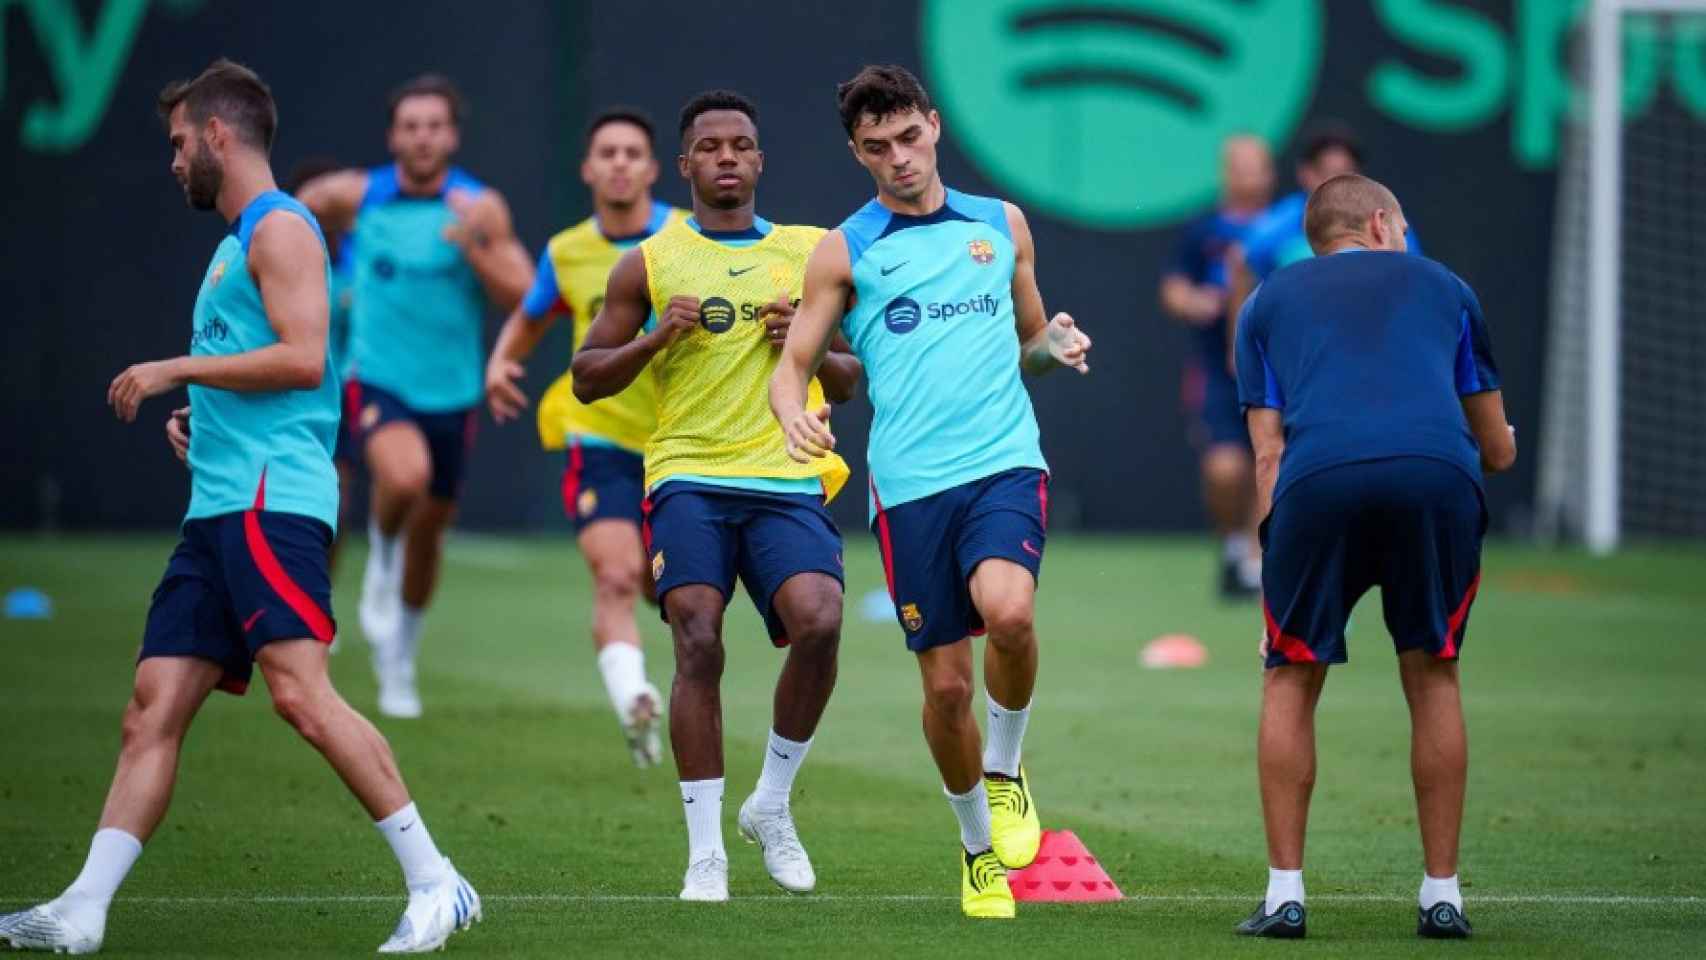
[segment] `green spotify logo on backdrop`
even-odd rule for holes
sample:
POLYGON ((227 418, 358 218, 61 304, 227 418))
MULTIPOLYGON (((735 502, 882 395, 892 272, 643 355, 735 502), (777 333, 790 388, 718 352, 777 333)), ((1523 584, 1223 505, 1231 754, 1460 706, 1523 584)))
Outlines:
POLYGON ((1023 201, 1062 219, 1104 228, 1142 227, 1174 221, 1211 202, 1217 190, 1219 144, 1229 134, 1250 131, 1282 144, 1292 131, 1316 84, 1321 57, 1321 0, 1104 0, 1098 4, 1051 0, 925 0, 921 40, 929 85, 944 112, 945 129, 984 174, 1023 201))

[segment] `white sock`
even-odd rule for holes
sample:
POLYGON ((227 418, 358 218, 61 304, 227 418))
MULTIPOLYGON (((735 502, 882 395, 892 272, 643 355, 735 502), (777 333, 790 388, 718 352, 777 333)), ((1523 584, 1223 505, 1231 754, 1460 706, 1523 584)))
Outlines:
POLYGON ((956 796, 944 787, 944 791, 959 823, 963 846, 968 853, 977 854, 992 849, 989 806, 983 781, 979 780, 970 791, 956 796))
POLYGON ((410 804, 374 824, 390 845, 402 868, 406 885, 413 891, 429 887, 442 878, 446 867, 446 862, 434 843, 414 803, 410 804))
POLYGON ((404 603, 401 608, 395 653, 400 662, 412 666, 416 659, 426 609, 414 607, 404 603))
POLYGON ((1305 903, 1305 895, 1302 870, 1281 870, 1270 867, 1268 884, 1264 908, 1265 914, 1273 914, 1285 903, 1294 901, 1300 904, 1305 903))
POLYGON ((644 671, 644 657, 640 646, 624 642, 611 642, 598 652, 597 661, 609 699, 619 721, 626 723, 633 701, 645 690, 647 683, 644 671))
POLYGON ((998 773, 1010 777, 1017 777, 1019 772, 1022 740, 1027 726, 1030 709, 1029 704, 1019 709, 1011 709, 1001 706, 986 690, 986 698, 989 714, 988 728, 982 763, 984 772, 998 773))
POLYGON ((1458 876, 1454 874, 1445 878, 1435 878, 1425 873, 1419 892, 1419 906, 1426 910, 1442 902, 1450 903, 1456 910, 1462 911, 1462 898, 1459 885, 1458 876))
POLYGON ((78 876, 51 906, 83 934, 98 938, 103 936, 107 910, 114 895, 142 851, 142 843, 128 832, 114 828, 103 828, 93 836, 85 864, 78 876))
POLYGON ((1223 559, 1229 563, 1244 563, 1251 554, 1251 539, 1247 533, 1241 531, 1234 533, 1226 534, 1223 538, 1223 559))
POLYGON ((387 583, 393 582, 400 571, 400 546, 402 537, 401 533, 387 535, 382 532, 375 517, 370 516, 368 526, 369 548, 369 563, 374 569, 378 578, 387 583))
POLYGON ((724 845, 721 819, 723 803, 724 778, 693 781, 682 781, 680 785, 688 831, 690 865, 712 856, 726 861, 727 857, 724 845))
POLYGON ((755 791, 758 807, 768 811, 784 810, 788 807, 793 782, 813 741, 797 742, 784 738, 773 730, 769 733, 767 749, 760 776, 755 791))

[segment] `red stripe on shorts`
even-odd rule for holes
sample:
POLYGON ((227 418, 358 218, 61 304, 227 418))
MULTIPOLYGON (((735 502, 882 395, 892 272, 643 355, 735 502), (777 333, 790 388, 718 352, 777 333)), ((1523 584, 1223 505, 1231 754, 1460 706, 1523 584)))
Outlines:
POLYGON ((1262 604, 1270 649, 1276 650, 1292 664, 1317 662, 1313 652, 1305 642, 1296 636, 1285 634, 1274 617, 1265 598, 1262 604))
POLYGON ((896 595, 892 542, 888 518, 877 493, 873 477, 870 482, 872 498, 876 508, 876 521, 880 553, 882 558, 888 590, 892 602, 898 602, 896 595))
POLYGON ((1449 616, 1447 633, 1439 656, 1445 660, 1457 657, 1458 639, 1473 601, 1478 592, 1480 576, 1478 572, 1467 589, 1461 602, 1455 611, 1449 616))
POLYGON ((568 463, 565 470, 561 487, 565 515, 572 520, 578 516, 577 502, 579 493, 583 463, 582 450, 578 438, 571 438, 569 442, 568 463))

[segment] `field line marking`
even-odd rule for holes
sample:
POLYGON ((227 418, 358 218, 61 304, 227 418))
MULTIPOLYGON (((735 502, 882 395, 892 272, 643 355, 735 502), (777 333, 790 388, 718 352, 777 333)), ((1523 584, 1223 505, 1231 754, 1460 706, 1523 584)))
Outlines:
MULTIPOLYGON (((1471 893, 1465 898, 1470 904, 1644 906, 1706 906, 1706 896, 1678 895, 1560 894, 1494 894, 1478 895, 1471 893)), ((332 895, 299 894, 271 894, 212 896, 119 896, 114 902, 163 905, 252 904, 320 904, 394 902, 406 900, 403 893, 390 894, 332 895)), ((677 897, 665 894, 630 894, 512 893, 482 895, 482 901, 490 903, 656 903, 677 902, 677 897)), ((733 898, 730 902, 754 901, 761 902, 951 902, 960 899, 952 896, 917 894, 815 894, 807 895, 766 894, 733 898)), ((1241 903, 1260 896, 1256 894, 1129 894, 1124 901, 1135 903, 1241 903)), ((1400 903, 1414 901, 1414 896, 1382 894, 1318 894, 1310 896, 1310 902, 1345 903, 1400 903)), ((0 903, 40 903, 51 896, 30 897, 2 894, 0 903)))

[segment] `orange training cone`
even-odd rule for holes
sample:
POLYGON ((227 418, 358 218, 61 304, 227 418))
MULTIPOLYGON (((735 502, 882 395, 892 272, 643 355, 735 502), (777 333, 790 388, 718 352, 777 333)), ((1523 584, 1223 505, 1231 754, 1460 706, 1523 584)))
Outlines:
POLYGON ((1025 869, 1009 872, 1008 881, 1015 900, 1037 902, 1101 902, 1122 900, 1123 894, 1094 857, 1072 831, 1044 830, 1036 859, 1025 869))

